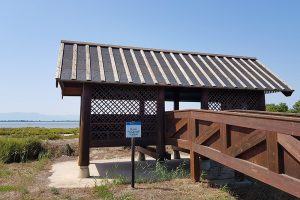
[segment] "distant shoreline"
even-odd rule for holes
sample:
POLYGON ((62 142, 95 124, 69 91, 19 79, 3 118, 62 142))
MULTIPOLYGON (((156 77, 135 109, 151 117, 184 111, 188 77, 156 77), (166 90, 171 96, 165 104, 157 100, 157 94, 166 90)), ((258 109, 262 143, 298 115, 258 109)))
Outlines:
POLYGON ((47 121, 41 120, 0 120, 0 122, 80 122, 76 120, 45 120, 47 121))

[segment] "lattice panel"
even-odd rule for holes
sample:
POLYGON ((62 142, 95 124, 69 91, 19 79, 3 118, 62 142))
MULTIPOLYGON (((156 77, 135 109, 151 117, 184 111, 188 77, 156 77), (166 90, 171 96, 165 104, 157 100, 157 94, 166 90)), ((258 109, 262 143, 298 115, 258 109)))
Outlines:
POLYGON ((238 109, 251 110, 256 110, 260 109, 261 101, 261 97, 262 93, 255 91, 230 90, 212 90, 208 92, 208 106, 209 110, 219 111, 222 110, 238 109))
POLYGON ((126 141, 125 134, 125 123, 131 121, 142 121, 142 134, 143 140, 155 139, 157 134, 158 110, 157 106, 159 90, 155 88, 131 86, 132 87, 123 87, 115 85, 101 85, 92 88, 91 111, 91 142, 92 146, 98 142, 96 141, 101 141, 102 145, 106 141, 112 143, 116 142, 119 147, 121 143, 126 141))

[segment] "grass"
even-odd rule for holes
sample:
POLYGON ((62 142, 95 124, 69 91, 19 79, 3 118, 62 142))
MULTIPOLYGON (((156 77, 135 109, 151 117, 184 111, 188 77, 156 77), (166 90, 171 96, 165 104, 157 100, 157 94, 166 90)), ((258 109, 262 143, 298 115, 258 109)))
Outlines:
POLYGON ((7 169, 6 165, 2 163, 0 163, 0 178, 4 178, 9 177, 14 174, 13 173, 11 170, 7 169))
POLYGON ((16 186, 12 185, 0 185, 0 192, 6 192, 17 191, 20 189, 16 186))
POLYGON ((113 200, 115 199, 113 193, 109 190, 109 186, 107 185, 98 185, 100 186, 95 186, 95 190, 97 194, 98 197, 104 200, 113 200))
POLYGON ((31 127, 27 127, 25 128, 0 128, 0 136, 6 137, 17 138, 25 138, 29 137, 37 139, 48 140, 55 140, 65 138, 77 138, 78 136, 79 129, 77 128, 47 128, 31 127), (73 135, 64 136, 64 134, 71 134, 73 135))
POLYGON ((19 162, 25 162, 29 160, 36 160, 40 154, 44 152, 44 150, 41 144, 40 140, 39 140, 32 138, 0 138, 0 162, 6 163, 19 162))

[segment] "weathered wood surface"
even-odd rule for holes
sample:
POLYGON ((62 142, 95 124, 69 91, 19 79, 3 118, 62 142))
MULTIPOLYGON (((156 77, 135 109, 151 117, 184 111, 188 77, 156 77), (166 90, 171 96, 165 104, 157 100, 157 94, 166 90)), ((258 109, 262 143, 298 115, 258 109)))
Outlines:
POLYGON ((295 196, 300 198, 300 122, 299 115, 284 115, 280 114, 256 111, 223 111, 219 112, 204 110, 180 110, 178 111, 166 112, 165 117, 166 136, 165 139, 166 143, 177 147, 186 151, 190 151, 191 173, 193 181, 199 181, 200 171, 199 164, 199 156, 204 156, 270 185, 282 190, 295 196), (187 126, 185 132, 179 132, 185 124, 187 126))

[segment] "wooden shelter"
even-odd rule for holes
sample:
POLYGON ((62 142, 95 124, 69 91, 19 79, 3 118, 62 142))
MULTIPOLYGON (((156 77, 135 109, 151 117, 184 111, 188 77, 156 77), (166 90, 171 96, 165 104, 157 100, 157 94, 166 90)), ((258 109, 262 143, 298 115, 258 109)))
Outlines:
POLYGON ((179 102, 201 102, 201 109, 206 109, 218 111, 235 109, 254 110, 265 110, 265 93, 281 92, 288 97, 294 92, 288 85, 275 75, 254 57, 213 54, 194 52, 165 50, 81 42, 73 41, 61 41, 57 66, 56 83, 60 85, 63 96, 81 96, 79 152, 79 165, 82 170, 82 177, 89 176, 88 170, 89 160, 89 147, 107 147, 126 146, 130 144, 130 140, 125 138, 125 122, 132 121, 142 121, 142 138, 136 140, 138 146, 144 147, 140 151, 149 152, 148 146, 156 146, 155 152, 156 158, 162 159, 168 156, 165 151, 165 129, 164 125, 165 115, 165 101, 174 101, 174 110, 179 110, 179 102))

